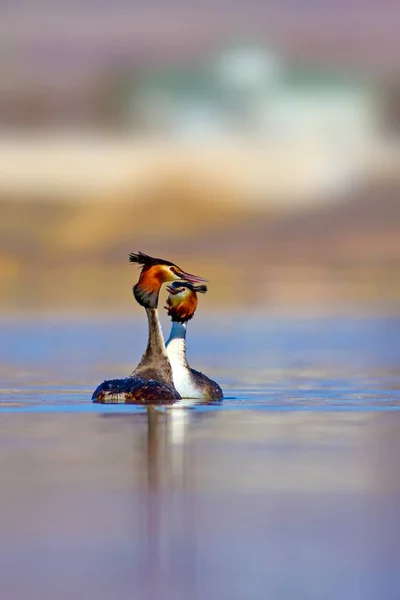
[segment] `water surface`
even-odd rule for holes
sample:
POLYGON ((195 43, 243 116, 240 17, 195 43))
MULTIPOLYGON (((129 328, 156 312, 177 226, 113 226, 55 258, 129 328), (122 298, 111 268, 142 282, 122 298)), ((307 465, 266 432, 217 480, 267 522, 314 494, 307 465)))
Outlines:
POLYGON ((188 344, 191 364, 219 380, 227 397, 221 405, 177 405, 160 409, 93 405, 89 399, 94 388, 103 378, 125 376, 139 359, 145 340, 144 323, 125 319, 27 319, 1 323, 0 468, 0 580, 6 600, 70 598, 127 599, 308 599, 397 599, 400 595, 399 555, 400 447, 400 322, 395 319, 302 319, 236 315, 228 318, 199 319, 190 324, 188 344))

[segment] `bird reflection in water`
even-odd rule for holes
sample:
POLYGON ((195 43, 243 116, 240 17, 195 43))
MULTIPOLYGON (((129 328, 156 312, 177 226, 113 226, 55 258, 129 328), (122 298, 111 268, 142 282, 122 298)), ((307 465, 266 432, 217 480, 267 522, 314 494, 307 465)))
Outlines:
MULTIPOLYGON (((199 535, 196 511, 196 463, 196 449, 193 440, 189 441, 194 420, 210 417, 213 413, 196 412, 195 407, 200 401, 186 400, 169 407, 146 406, 146 436, 141 442, 144 447, 140 455, 140 465, 137 464, 138 452, 137 438, 134 447, 135 460, 134 473, 134 489, 137 490, 138 467, 141 481, 137 529, 134 535, 139 534, 140 549, 136 566, 135 586, 139 584, 141 596, 150 599, 162 597, 166 588, 177 597, 182 593, 197 589, 197 577, 198 561, 197 552, 199 535)), ((128 416, 136 422, 143 422, 143 413, 128 416)), ((211 404, 203 400, 200 404, 211 404)), ((127 415, 117 415, 126 419, 127 415)), ((136 436, 137 429, 133 428, 136 436)))

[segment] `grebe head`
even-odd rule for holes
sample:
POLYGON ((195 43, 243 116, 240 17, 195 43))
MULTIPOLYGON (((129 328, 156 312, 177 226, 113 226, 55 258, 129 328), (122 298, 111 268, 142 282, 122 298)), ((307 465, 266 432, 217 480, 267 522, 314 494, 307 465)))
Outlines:
POLYGON ((202 283, 208 280, 188 273, 173 263, 163 259, 151 257, 139 251, 138 253, 131 253, 129 256, 130 262, 141 265, 142 269, 139 281, 133 288, 135 298, 141 305, 147 308, 156 308, 158 303, 158 296, 160 288, 163 283, 184 280, 192 284, 202 283))
POLYGON ((207 285, 197 285, 187 281, 181 282, 176 281, 166 288, 169 293, 166 308, 171 319, 176 322, 185 322, 191 319, 194 315, 198 302, 197 293, 207 293, 207 285))

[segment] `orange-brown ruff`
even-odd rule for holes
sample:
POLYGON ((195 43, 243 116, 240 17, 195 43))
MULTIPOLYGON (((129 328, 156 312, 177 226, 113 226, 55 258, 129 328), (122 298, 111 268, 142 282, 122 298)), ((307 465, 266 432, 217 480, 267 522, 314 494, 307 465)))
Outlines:
POLYGON ((171 333, 166 345, 167 351, 172 367, 174 385, 183 398, 198 399, 204 401, 220 400, 224 397, 222 390, 218 384, 199 371, 190 368, 186 356, 186 336, 187 322, 193 318, 198 302, 197 293, 206 293, 207 289, 205 285, 195 285, 185 282, 176 282, 167 288, 169 292, 166 308, 172 321, 171 333))
POLYGON ((157 311, 159 293, 161 286, 164 282, 172 282, 181 279, 188 279, 194 282, 204 281, 203 279, 185 272, 176 265, 168 261, 150 257, 140 252, 130 255, 130 261, 143 266, 138 282, 133 289, 135 299, 146 309, 148 324, 148 344, 139 364, 129 377, 122 379, 107 380, 100 384, 93 394, 92 398, 94 402, 101 403, 159 404, 175 402, 180 396, 173 384, 172 370, 166 350, 157 311))
POLYGON ((167 305, 168 315, 171 316, 172 321, 180 322, 184 322, 189 320, 193 318, 195 312, 198 304, 198 300, 197 295, 195 291, 190 291, 185 298, 181 300, 175 295, 169 295, 167 299, 167 305))

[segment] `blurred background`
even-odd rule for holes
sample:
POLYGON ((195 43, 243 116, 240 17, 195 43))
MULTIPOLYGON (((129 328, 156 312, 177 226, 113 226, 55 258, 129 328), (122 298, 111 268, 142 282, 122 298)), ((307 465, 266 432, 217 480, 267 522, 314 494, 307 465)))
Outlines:
POLYGON ((389 0, 197 0, 0 0, 0 474, 0 581, 6 600, 70 598, 256 600, 303 600, 399 600, 400 403, 400 3, 389 0), (226 397, 221 406, 121 407, 91 404, 91 393, 104 378, 126 377, 137 363, 146 342, 146 318, 131 294, 139 272, 128 260, 128 253, 137 250, 172 261, 211 282, 189 331, 188 362, 220 383, 226 397))
POLYGON ((326 0, 322 2, 283 0, 225 0, 187 4, 177 0, 140 3, 135 1, 71 0, 1 0, 0 11, 0 310, 7 313, 25 311, 95 311, 132 309, 131 285, 137 278, 128 261, 128 252, 139 250, 172 260, 183 268, 209 278, 212 285, 203 305, 207 310, 256 306, 287 311, 397 312, 400 302, 400 75, 398 23, 400 6, 388 0, 326 0))

